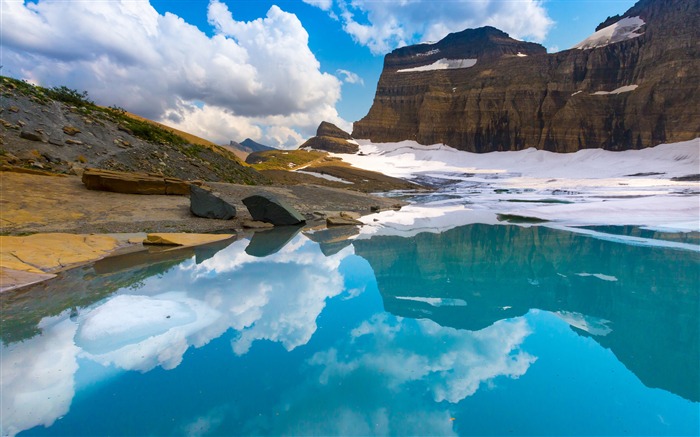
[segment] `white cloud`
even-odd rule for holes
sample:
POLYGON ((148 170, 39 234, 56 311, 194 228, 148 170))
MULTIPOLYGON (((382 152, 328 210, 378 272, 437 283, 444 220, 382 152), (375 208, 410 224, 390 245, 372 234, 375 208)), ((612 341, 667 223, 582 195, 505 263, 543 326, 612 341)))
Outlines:
POLYGON ((363 79, 357 74, 353 72, 347 70, 341 69, 336 69, 336 73, 344 77, 342 79, 345 83, 365 85, 363 79))
POLYGON ((384 1, 368 0, 337 0, 336 3, 344 30, 357 42, 370 48, 373 53, 378 54, 386 53, 398 47, 423 41, 437 41, 451 32, 488 25, 496 27, 508 33, 514 38, 534 40, 540 42, 544 39, 553 22, 548 16, 541 0, 504 1, 494 0, 463 0, 443 1, 421 0, 384 1))
POLYGON ((331 9, 332 5, 332 0, 302 0, 303 2, 317 7, 325 11, 329 11, 331 9))
POLYGON ((313 135, 320 121, 325 120, 348 124, 338 116, 335 106, 340 97, 341 82, 334 75, 322 72, 318 61, 308 47, 308 34, 296 16, 273 5, 264 17, 248 22, 234 20, 226 5, 216 0, 210 1, 207 17, 217 33, 211 37, 173 14, 160 15, 147 1, 72 2, 68 8, 64 3, 41 0, 36 3, 2 2, 2 40, 4 72, 47 86, 65 85, 80 90, 88 90, 93 100, 106 105, 114 104, 218 142, 249 137, 276 145, 292 146, 290 138, 299 140, 313 135), (279 135, 286 128, 288 135, 279 135))

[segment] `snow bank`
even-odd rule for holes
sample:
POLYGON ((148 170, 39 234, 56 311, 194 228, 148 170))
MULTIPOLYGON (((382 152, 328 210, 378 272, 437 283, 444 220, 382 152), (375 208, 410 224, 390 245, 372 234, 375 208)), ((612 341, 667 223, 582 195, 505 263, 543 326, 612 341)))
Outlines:
POLYGON ((458 69, 467 68, 471 67, 475 65, 478 59, 441 59, 431 64, 412 68, 402 69, 397 70, 397 73, 431 71, 435 70, 458 69))
POLYGON ((319 178, 346 184, 354 184, 353 182, 340 178, 325 174, 322 174, 317 172, 313 172, 300 170, 296 170, 297 173, 300 173, 313 176, 319 178))
POLYGON ((671 178, 700 173, 700 138, 680 143, 660 145, 652 148, 619 152, 591 149, 565 154, 529 149, 521 151, 478 154, 460 151, 440 144, 424 146, 411 141, 378 144, 359 139, 361 155, 337 155, 356 167, 371 170, 433 186, 437 191, 425 193, 402 193, 412 197, 413 204, 398 211, 388 211, 364 217, 360 238, 386 234, 407 236, 422 232, 442 232, 453 227, 475 223, 498 224, 499 215, 505 214, 535 218, 552 222, 558 226, 617 225, 638 225, 666 231, 700 231, 700 183, 696 181, 678 181, 671 178))
POLYGON ((600 47, 638 37, 644 33, 639 33, 640 28, 646 23, 638 16, 624 18, 615 23, 596 32, 573 47, 582 50, 600 47))

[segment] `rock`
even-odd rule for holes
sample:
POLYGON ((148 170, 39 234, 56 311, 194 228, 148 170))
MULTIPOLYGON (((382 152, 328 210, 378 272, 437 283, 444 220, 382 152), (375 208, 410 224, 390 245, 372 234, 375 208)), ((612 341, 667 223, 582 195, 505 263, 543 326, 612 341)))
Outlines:
POLYGON ((16 106, 10 106, 8 109, 10 112, 17 113, 20 111, 20 108, 16 106))
POLYGON ((229 239, 235 236, 234 234, 205 234, 183 233, 151 233, 143 240, 143 244, 152 245, 192 246, 216 242, 229 239))
POLYGON ((316 136, 320 137, 322 136, 349 140, 347 139, 352 139, 352 136, 335 125, 326 121, 322 121, 317 130, 316 136))
POLYGON ((381 208, 380 206, 374 205, 370 207, 370 211, 374 213, 380 212, 381 208))
POLYGON ((268 194, 258 194, 246 198, 242 200, 254 220, 270 223, 276 226, 281 225, 294 225, 304 223, 305 219, 299 212, 286 202, 268 194))
POLYGON ((82 181, 87 188, 91 190, 109 191, 114 192, 131 194, 176 195, 185 195, 190 193, 190 183, 179 179, 138 173, 129 173, 98 169, 88 168, 82 173, 82 181))
POLYGON ((34 273, 48 273, 74 265, 96 260, 101 258, 118 247, 118 241, 112 237, 100 235, 81 235, 61 233, 45 233, 21 237, 9 236, 0 236, 0 266, 9 269, 34 273))
POLYGON ((328 217, 326 220, 326 224, 328 227, 337 226, 348 226, 363 225, 363 223, 359 221, 352 218, 346 217, 328 217))
POLYGON ((324 121, 318 127, 316 135, 301 145, 300 148, 307 148, 327 151, 333 153, 357 153, 359 149, 358 145, 347 140, 352 140, 351 135, 334 125, 324 121))
POLYGON ((386 55, 373 104, 368 114, 354 125, 352 136, 380 142, 416 141, 421 144, 444 144, 462 150, 480 153, 534 148, 556 152, 571 152, 591 148, 614 150, 636 149, 695 139, 700 131, 700 116, 687 108, 700 100, 700 46, 696 43, 700 24, 700 2, 677 0, 652 1, 642 0, 619 18, 641 17, 645 23, 636 37, 607 45, 583 49, 576 48, 548 54, 543 46, 515 40, 497 29, 486 27, 451 34, 435 44, 403 47, 386 55), (472 67, 426 71, 399 71, 434 64, 442 59, 477 59, 472 67))
POLYGON ((215 194, 208 190, 194 185, 190 185, 190 211, 196 216, 205 218, 227 220, 234 218, 236 215, 236 211, 235 207, 222 199, 215 194))
POLYGON ((79 129, 73 126, 67 125, 68 126, 64 126, 62 129, 64 133, 70 136, 73 136, 81 132, 79 129))
POLYGON ((82 145, 83 143, 82 141, 78 140, 71 139, 67 139, 66 141, 65 139, 65 143, 71 145, 82 145))
POLYGON ((26 139, 31 141, 44 142, 48 142, 48 136, 44 133, 42 132, 22 130, 20 133, 20 138, 26 139))
POLYGON ((338 215, 343 218, 354 219, 352 220, 357 220, 362 216, 360 213, 351 211, 343 211, 338 215))
POLYGON ((243 228, 254 229, 269 229, 274 228, 273 224, 260 221, 248 220, 246 220, 242 222, 242 226, 243 228))

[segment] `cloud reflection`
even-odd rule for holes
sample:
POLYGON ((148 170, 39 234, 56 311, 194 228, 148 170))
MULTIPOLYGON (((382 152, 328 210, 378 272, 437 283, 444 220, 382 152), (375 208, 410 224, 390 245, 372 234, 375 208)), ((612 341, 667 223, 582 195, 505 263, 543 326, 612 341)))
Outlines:
POLYGON ((230 329, 238 330, 238 336, 231 342, 235 354, 245 354, 256 340, 268 340, 280 343, 287 351, 306 344, 317 329, 316 322, 328 299, 343 293, 344 279, 337 269, 341 261, 353 252, 351 246, 331 257, 324 256, 317 245, 300 235, 276 254, 260 259, 245 253, 248 240, 238 241, 198 265, 193 258, 161 275, 146 279, 138 289, 126 289, 84 310, 72 321, 67 313, 43 323, 43 334, 20 343, 2 347, 2 434, 8 436, 41 424, 48 426, 68 411, 75 392, 74 374, 78 370, 77 357, 124 370, 147 371, 159 366, 165 369, 177 368, 189 346, 201 347, 230 329))

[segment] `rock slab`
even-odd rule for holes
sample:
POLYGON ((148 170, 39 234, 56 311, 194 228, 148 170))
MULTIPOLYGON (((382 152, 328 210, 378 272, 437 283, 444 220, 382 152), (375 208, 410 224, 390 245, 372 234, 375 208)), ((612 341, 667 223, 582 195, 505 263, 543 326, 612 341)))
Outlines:
POLYGON ((190 185, 190 211, 196 216, 205 218, 227 220, 234 218, 236 215, 236 211, 235 207, 208 190, 194 185, 190 185))
POLYGON ((193 246, 211 243, 230 239, 236 235, 230 234, 205 234, 183 233, 151 233, 143 240, 143 244, 152 245, 181 246, 193 246))
POLYGON ((242 201, 252 216, 253 220, 267 222, 277 226, 282 225, 297 225, 305 222, 304 216, 286 202, 268 194, 258 194, 247 197, 242 201))
POLYGON ((163 195, 185 195, 190 193, 190 183, 180 179, 172 178, 156 175, 137 173, 129 173, 98 169, 89 168, 84 171, 82 178, 82 182, 89 190, 107 191, 130 194, 163 195))

